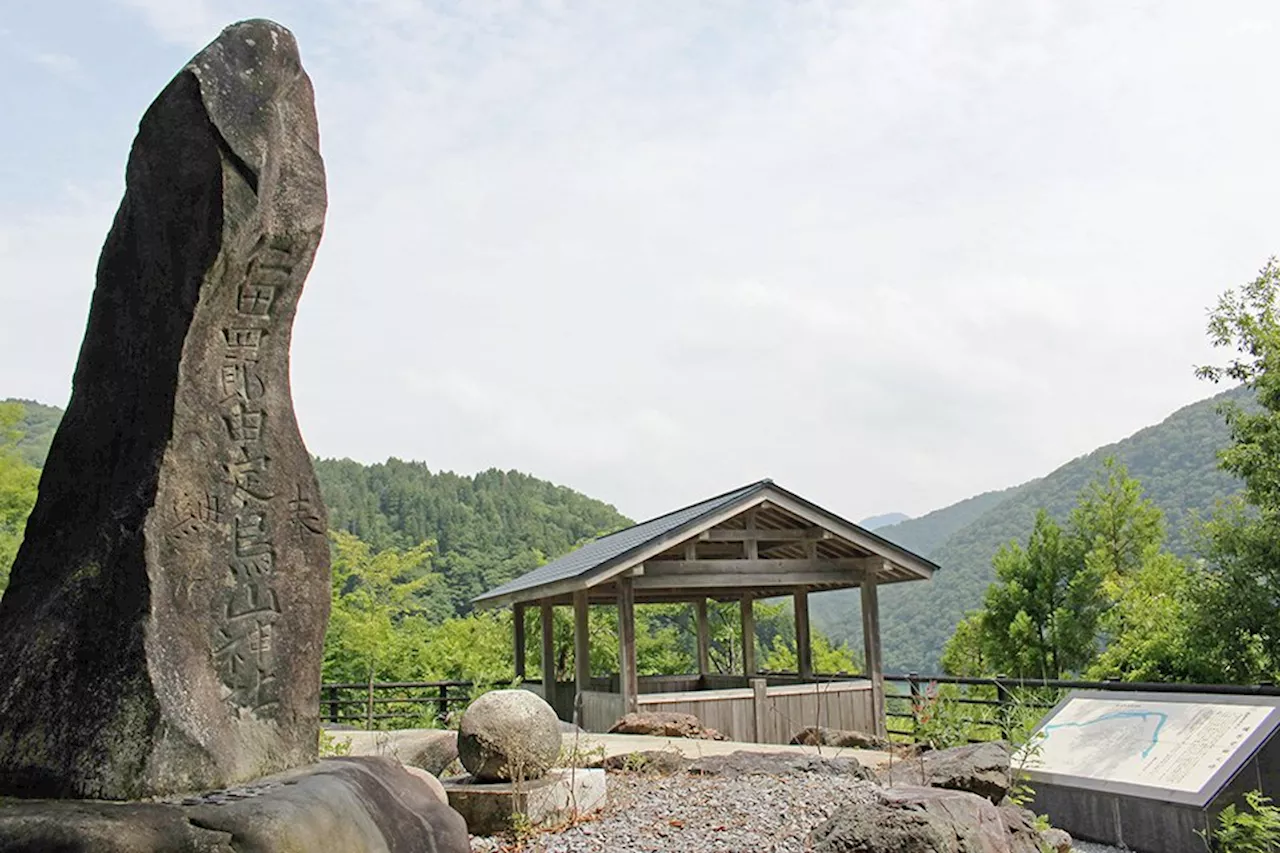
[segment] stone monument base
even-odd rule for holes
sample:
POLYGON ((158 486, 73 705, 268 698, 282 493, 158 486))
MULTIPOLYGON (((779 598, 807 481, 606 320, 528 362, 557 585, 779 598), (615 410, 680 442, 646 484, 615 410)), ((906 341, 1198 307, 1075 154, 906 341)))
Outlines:
POLYGON ((530 827, 550 826, 595 811, 604 806, 606 795, 606 773, 600 769, 553 769, 541 778, 520 783, 502 782, 477 782, 470 776, 457 776, 442 780, 451 807, 463 816, 469 831, 475 835, 491 836, 513 829, 513 815, 520 814, 530 827))
POLYGON ((32 853, 55 850, 61 853, 274 853, 309 850, 349 853, 384 851, 391 853, 467 853, 470 846, 464 819, 438 799, 427 784, 387 757, 334 758, 227 790, 150 802, 0 799, 0 853, 32 853))

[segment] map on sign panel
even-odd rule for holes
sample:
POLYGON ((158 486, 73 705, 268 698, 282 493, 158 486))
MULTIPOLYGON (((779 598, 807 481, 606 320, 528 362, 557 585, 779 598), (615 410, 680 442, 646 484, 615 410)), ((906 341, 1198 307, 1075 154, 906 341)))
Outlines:
POLYGON ((1072 697, 1039 729, 1024 766, 1029 770, 1188 792, 1199 792, 1240 746, 1265 721, 1274 708, 1268 705, 1155 702, 1072 697))

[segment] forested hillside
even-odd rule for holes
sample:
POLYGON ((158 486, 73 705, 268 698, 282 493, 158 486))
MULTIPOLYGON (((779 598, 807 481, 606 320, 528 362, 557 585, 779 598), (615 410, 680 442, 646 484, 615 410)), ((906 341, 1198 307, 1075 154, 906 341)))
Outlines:
POLYGON ((491 470, 470 476, 430 471, 424 463, 395 460, 369 466, 350 460, 320 459, 315 463, 333 529, 351 532, 376 549, 411 547, 425 540, 435 540, 437 557, 432 568, 443 575, 454 612, 467 612, 472 597, 568 551, 581 541, 631 524, 611 506, 571 490, 519 472, 491 470))
MULTIPOLYGON (((1078 492, 1108 456, 1116 456, 1166 514, 1173 549, 1188 551, 1188 516, 1235 492, 1239 484, 1217 469, 1216 452, 1227 443, 1227 432, 1216 407, 1223 396, 1244 397, 1239 389, 1181 409, 1160 424, 1066 464, 1046 477, 1001 491, 982 494, 920 517, 878 528, 880 534, 935 560, 943 567, 931 583, 887 587, 881 594, 883 645, 887 669, 936 672, 941 648, 965 613, 977 607, 992 577, 991 558, 1002 544, 1027 537, 1039 506, 1061 519, 1069 511, 1078 492)), ((395 460, 369 466, 350 460, 320 459, 316 466, 333 529, 351 532, 374 548, 410 548, 427 538, 437 544, 430 568, 442 578, 435 594, 438 608, 458 614, 467 612, 472 596, 569 550, 579 542, 631 523, 611 506, 523 473, 492 470, 471 476, 429 470, 425 464, 395 460)), ((813 597, 814 626, 837 642, 861 648, 860 627, 855 594, 833 593, 813 597)), ((41 464, 61 410, 23 401, 27 413, 17 428, 24 434, 17 450, 33 464, 41 464)))
MULTIPOLYGON (((1237 492, 1240 484, 1217 468, 1217 452, 1229 442, 1225 424, 1216 410, 1222 399, 1244 400, 1244 391, 1236 389, 1178 410, 1163 422, 1072 461, 1047 476, 1004 491, 985 494, 918 518, 879 530, 879 534, 930 557, 942 567, 931 582, 886 588, 881 595, 882 639, 887 670, 937 672, 942 647, 964 615, 981 604, 983 593, 993 577, 991 561, 1000 546, 1012 540, 1024 541, 1032 528, 1037 509, 1044 506, 1055 518, 1064 519, 1082 488, 1110 455, 1116 457, 1142 484, 1148 496, 1164 511, 1173 550, 1185 553, 1189 548, 1190 517, 1211 509, 1217 500, 1237 492)), ((814 624, 834 639, 856 644, 861 640, 854 597, 837 593, 814 598, 814 624)))
POLYGON ((16 444, 16 450, 19 456, 26 464, 41 468, 63 411, 56 407, 44 405, 34 401, 18 399, 0 400, 0 405, 7 403, 16 403, 22 406, 22 417, 13 427, 21 435, 16 444))

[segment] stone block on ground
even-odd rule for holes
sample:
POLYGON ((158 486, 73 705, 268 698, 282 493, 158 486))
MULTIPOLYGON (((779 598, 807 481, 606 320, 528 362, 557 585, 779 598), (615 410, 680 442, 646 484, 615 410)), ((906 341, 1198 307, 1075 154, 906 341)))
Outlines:
POLYGON ((513 815, 522 815, 522 822, 531 827, 548 827, 567 822, 575 817, 589 814, 603 807, 606 799, 606 772, 602 769, 554 769, 540 778, 519 783, 509 782, 478 782, 469 776, 452 777, 442 780, 451 807, 462 815, 470 832, 475 835, 492 836, 513 829, 513 815))
POLYGON ((634 752, 614 755, 603 758, 599 765, 604 769, 619 772, 627 772, 660 775, 667 775, 685 771, 691 764, 690 760, 677 751, 671 750, 643 750, 634 752))
POLYGON ((697 759, 690 764, 689 773, 696 775, 733 777, 748 775, 760 775, 775 776, 812 774, 845 775, 858 780, 875 781, 875 773, 852 757, 828 757, 804 754, 764 752, 741 750, 726 755, 706 756, 697 759))
POLYGON ((895 763, 881 771, 880 778, 885 785, 916 785, 967 791, 984 797, 994 804, 1000 803, 1007 794, 1012 780, 1009 746, 1002 742, 989 742, 924 753, 895 763))
POLYGON ((232 25, 180 70, 143 115, 127 162, 124 196, 99 259, 96 284, 66 412, 52 440, 36 501, 0 607, 0 794, 127 800, 238 783, 315 761, 320 672, 331 591, 326 516, 312 462, 296 423, 290 389, 289 347, 295 311, 323 229, 327 196, 311 87, 291 32, 275 23, 256 19, 232 25))
POLYGON ((518 689, 491 691, 479 697, 462 713, 457 742, 459 759, 466 770, 480 781, 506 781, 538 778, 554 765, 560 755, 562 736, 558 718, 549 704, 532 692, 518 689))
POLYGON ((810 726, 802 729, 793 736, 790 743, 795 745, 824 746, 882 751, 890 751, 897 746, 885 738, 854 730, 841 730, 818 726, 810 726))
POLYGON ((458 735, 455 731, 431 729, 407 729, 387 731, 344 731, 334 730, 330 733, 336 742, 347 741, 350 745, 349 755, 382 755, 394 758, 404 765, 420 768, 438 776, 458 758, 458 735))
POLYGON ((301 851, 416 853, 468 853, 469 840, 463 818, 439 800, 428 784, 389 758, 364 757, 329 759, 235 788, 163 802, 131 803, 81 800, 11 800, 0 802, 0 853, 295 853, 301 851))
POLYGON ((710 740, 728 740, 728 737, 713 729, 705 728, 696 716, 689 714, 666 712, 656 713, 630 713, 619 719, 609 730, 609 734, 626 734, 710 740))

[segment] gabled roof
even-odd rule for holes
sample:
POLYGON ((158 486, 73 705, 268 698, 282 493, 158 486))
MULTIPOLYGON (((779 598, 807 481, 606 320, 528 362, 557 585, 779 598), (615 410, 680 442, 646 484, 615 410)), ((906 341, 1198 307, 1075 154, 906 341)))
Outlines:
POLYGON ((824 527, 831 528, 866 551, 891 561, 911 579, 930 577, 937 565, 778 486, 772 480, 764 479, 596 539, 563 556, 482 594, 473 600, 479 606, 493 606, 548 597, 552 594, 562 594, 566 588, 587 588, 608 579, 740 512, 769 500, 778 503, 813 519, 824 527))

